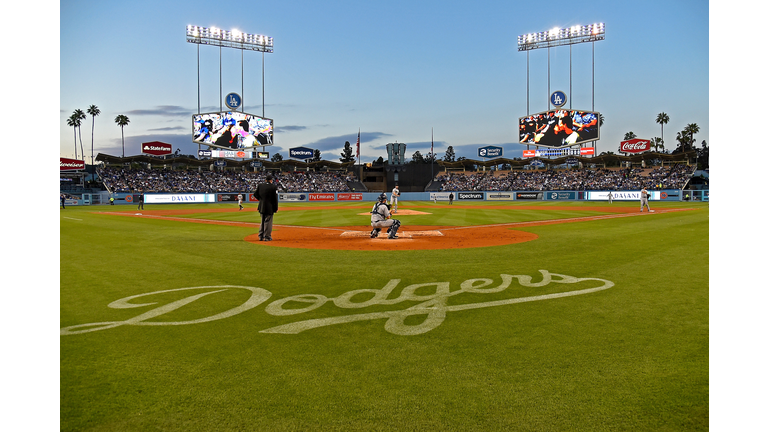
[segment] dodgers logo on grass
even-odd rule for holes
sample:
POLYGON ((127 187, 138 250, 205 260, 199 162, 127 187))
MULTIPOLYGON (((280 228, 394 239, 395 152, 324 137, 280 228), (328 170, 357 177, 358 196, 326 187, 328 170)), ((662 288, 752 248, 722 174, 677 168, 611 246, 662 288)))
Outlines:
MULTIPOLYGON (((399 335, 416 335, 426 333, 440 326, 450 312, 509 305, 513 304, 554 299, 598 292, 613 287, 613 282, 598 278, 581 278, 539 270, 542 276, 540 281, 534 282, 532 276, 501 274, 501 282, 495 286, 493 279, 480 278, 467 280, 461 283, 459 289, 452 291, 449 282, 433 282, 405 286, 395 298, 390 297, 400 283, 401 279, 391 279, 382 289, 362 289, 348 291, 332 299, 320 294, 303 294, 287 297, 273 302, 266 306, 265 313, 274 316, 293 316, 310 312, 330 303, 341 309, 361 309, 366 307, 396 305, 405 302, 418 303, 405 309, 380 312, 355 314, 298 321, 261 330, 262 333, 296 334, 304 331, 327 326, 361 321, 386 320, 384 326, 386 331, 399 335), (589 285, 601 284, 581 289, 474 303, 448 305, 448 299, 465 293, 480 294, 494 294, 503 292, 511 286, 514 279, 520 287, 541 288, 554 284, 577 284, 585 282, 589 285), (406 324, 406 319, 412 316, 426 316, 420 324, 406 324), (355 301, 356 297, 366 299, 355 301)), ((159 326, 197 324, 227 318, 252 309, 268 300, 273 293, 261 288, 225 285, 193 287, 165 290, 131 296, 110 303, 108 307, 118 309, 147 307, 157 303, 151 302, 133 304, 132 300, 159 294, 187 291, 204 291, 153 309, 128 320, 75 325, 62 328, 59 333, 63 336, 103 330, 125 325, 146 326, 159 326), (251 290, 251 295, 247 301, 239 306, 211 316, 191 320, 171 322, 155 322, 149 320, 171 312, 207 296, 233 289, 251 290)))

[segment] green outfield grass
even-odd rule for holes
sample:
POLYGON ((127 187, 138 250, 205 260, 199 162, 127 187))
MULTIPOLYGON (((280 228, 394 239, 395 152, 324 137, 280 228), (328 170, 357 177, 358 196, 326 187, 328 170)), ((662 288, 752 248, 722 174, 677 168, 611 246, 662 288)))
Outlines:
MULTIPOLYGON (((539 235, 537 240, 512 245, 463 249, 410 251, 344 251, 291 249, 243 241, 257 228, 109 215, 98 212, 136 211, 134 206, 68 207, 60 212, 60 426, 63 431, 568 431, 688 431, 709 429, 709 395, 709 205, 705 203, 650 203, 654 209, 684 208, 688 211, 518 228, 539 235), (290 334, 266 332, 299 322, 317 323, 322 318, 336 323, 290 334), (341 323, 342 317, 364 314, 370 318, 341 323), (254 306, 237 314, 232 310, 245 304, 254 306), (577 295, 558 294, 604 287, 577 295), (184 305, 178 303, 208 293, 184 305)), ((400 209, 419 210, 430 214, 398 216, 406 231, 409 225, 466 226, 604 215, 608 203, 570 202, 448 204, 427 202, 400 202, 400 209)), ((281 203, 276 225, 368 227, 365 204, 330 203, 314 205, 281 203)), ((230 211, 235 205, 145 205, 145 209, 202 209, 184 217, 257 223, 255 204, 247 204, 247 212, 230 211)), ((611 206, 639 208, 639 203, 615 203, 611 206)))

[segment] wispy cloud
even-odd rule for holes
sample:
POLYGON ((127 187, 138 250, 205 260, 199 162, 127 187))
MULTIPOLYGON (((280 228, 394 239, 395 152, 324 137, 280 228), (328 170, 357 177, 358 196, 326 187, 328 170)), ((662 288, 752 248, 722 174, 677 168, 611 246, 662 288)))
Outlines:
POLYGON ((129 111, 124 114, 127 115, 133 115, 137 116, 148 115, 156 115, 171 116, 188 117, 195 113, 191 110, 180 106, 170 105, 162 105, 154 108, 148 109, 138 109, 129 111))
POLYGON ((190 128, 186 127, 180 126, 177 126, 173 127, 167 127, 159 128, 147 129, 148 131, 153 132, 157 131, 158 132, 165 132, 182 131, 186 131, 190 128))
MULTIPOLYGON (((357 141, 357 133, 348 134, 337 136, 322 138, 316 141, 306 144, 306 146, 315 149, 321 150, 321 152, 325 150, 336 150, 344 147, 345 142, 350 142, 350 144, 355 145, 357 141)), ((393 135, 381 132, 363 132, 361 135, 361 145, 365 145, 369 142, 375 141, 381 138, 392 136, 393 135)))
POLYGON ((305 126, 290 125, 288 126, 276 126, 275 129, 276 132, 293 132, 306 130, 308 128, 305 126))

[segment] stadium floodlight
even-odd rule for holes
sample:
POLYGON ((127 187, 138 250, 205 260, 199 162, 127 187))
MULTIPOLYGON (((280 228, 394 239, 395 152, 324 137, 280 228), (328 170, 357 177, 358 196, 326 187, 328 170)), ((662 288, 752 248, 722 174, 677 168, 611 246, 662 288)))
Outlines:
POLYGON ((237 48, 238 49, 272 53, 273 51, 273 38, 267 36, 243 33, 237 30, 229 31, 216 28, 211 28, 189 25, 186 28, 186 41, 190 43, 223 47, 237 48))
POLYGON ((547 48, 559 46, 570 45, 587 42, 592 42, 605 39, 605 23, 596 23, 583 26, 573 26, 569 28, 557 28, 547 31, 522 35, 518 35, 518 51, 527 51, 542 48, 547 48))

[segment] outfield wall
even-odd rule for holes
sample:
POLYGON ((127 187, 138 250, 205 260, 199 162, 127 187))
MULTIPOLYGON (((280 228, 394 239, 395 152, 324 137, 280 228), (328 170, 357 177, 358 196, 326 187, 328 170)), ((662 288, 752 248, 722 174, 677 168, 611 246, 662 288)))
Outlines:
MULTIPOLYGON (((448 202, 452 193, 454 202, 501 201, 608 201, 608 191, 451 191, 444 192, 402 192, 400 201, 419 201, 448 202)), ((376 201, 380 193, 360 192, 287 192, 279 194, 279 201, 284 202, 371 202, 376 201)), ((145 204, 223 203, 236 203, 238 192, 233 193, 145 193, 145 204)), ((98 194, 83 194, 81 199, 69 199, 64 202, 68 206, 110 204, 110 197, 114 198, 114 205, 138 205, 138 194, 117 193, 112 195, 106 192, 98 194)), ((650 191, 652 201, 709 201, 709 190, 691 190, 667 189, 650 191)), ((613 201, 639 201, 640 190, 636 191, 610 191, 613 201)), ((255 203, 259 201, 250 193, 242 193, 244 203, 255 203)))

